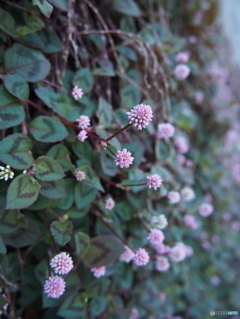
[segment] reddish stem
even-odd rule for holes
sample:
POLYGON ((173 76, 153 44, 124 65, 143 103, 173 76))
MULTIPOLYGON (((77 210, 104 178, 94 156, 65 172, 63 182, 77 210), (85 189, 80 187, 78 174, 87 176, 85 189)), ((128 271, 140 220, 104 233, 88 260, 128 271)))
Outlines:
POLYGON ((106 142, 106 143, 113 138, 125 130, 131 126, 133 125, 131 124, 127 124, 127 125, 118 131, 110 137, 107 139, 103 141, 106 142))
POLYGON ((61 87, 47 80, 44 80, 42 81, 50 85, 65 91, 67 92, 71 92, 71 91, 66 89, 63 87, 61 87))
POLYGON ((49 113, 45 110, 43 109, 38 105, 30 100, 26 101, 31 105, 33 106, 39 111, 49 116, 49 113))

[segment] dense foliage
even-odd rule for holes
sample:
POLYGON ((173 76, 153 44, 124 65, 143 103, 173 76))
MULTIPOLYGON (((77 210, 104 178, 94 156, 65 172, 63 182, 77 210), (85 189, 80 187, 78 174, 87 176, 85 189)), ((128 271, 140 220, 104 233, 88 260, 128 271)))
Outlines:
POLYGON ((0 7, 0 66, 1 78, 0 95, 0 267, 1 286, 0 305, 5 318, 98 318, 133 319, 208 318, 210 310, 238 310, 240 287, 238 273, 240 261, 237 238, 240 228, 238 205, 238 186, 240 179, 239 148, 237 144, 239 135, 238 110, 228 83, 229 75, 226 67, 222 66, 227 57, 219 28, 216 23, 218 7, 215 0, 198 1, 162 0, 143 1, 139 0, 40 0, 12 1, 2 0, 0 7), (146 123, 137 126, 134 112, 140 112, 146 123), (59 288, 52 291, 52 279, 59 288), (132 109, 139 104, 141 109, 132 109))

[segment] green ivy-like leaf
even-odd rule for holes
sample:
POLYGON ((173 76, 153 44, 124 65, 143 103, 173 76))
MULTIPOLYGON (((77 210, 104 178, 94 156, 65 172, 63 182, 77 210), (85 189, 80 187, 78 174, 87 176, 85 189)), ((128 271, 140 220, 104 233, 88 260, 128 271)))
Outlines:
POLYGON ((88 249, 89 249, 90 245, 90 239, 88 235, 84 233, 79 231, 80 232, 75 233, 75 238, 76 250, 76 254, 79 258, 80 257, 84 256, 88 249))
POLYGON ((27 83, 21 77, 16 74, 9 74, 5 76, 4 77, 4 84, 6 88, 11 94, 15 96, 21 100, 25 101, 28 99, 29 95, 29 87, 27 83))
POLYGON ((36 168, 35 175, 39 180, 46 181, 55 181, 60 179, 64 177, 65 175, 59 163, 58 163, 53 159, 49 157, 45 156, 40 156, 34 163, 34 164, 36 168))
POLYGON ((121 97, 121 103, 123 107, 128 109, 132 108, 133 105, 136 105, 140 103, 141 95, 141 93, 136 87, 129 84, 125 86, 121 89, 120 93, 121 97))
POLYGON ((65 178, 64 181, 65 181, 66 189, 66 196, 58 201, 57 207, 60 209, 65 210, 66 210, 70 209, 74 201, 74 187, 76 182, 75 179, 71 178, 65 178))
POLYGON ((114 77, 115 75, 115 73, 113 69, 109 68, 95 68, 92 72, 93 75, 96 76, 101 76, 114 77))
POLYGON ((62 317, 66 318, 70 318, 87 319, 86 306, 85 302, 84 302, 82 294, 74 294, 65 300, 61 306, 57 314, 62 317))
POLYGON ((67 220, 63 221, 55 221, 51 223, 50 230, 52 235, 57 243, 62 246, 66 244, 71 238, 72 231, 73 229, 73 225, 71 221, 70 220, 67 220))
POLYGON ((58 36, 55 31, 49 28, 45 28, 37 33, 44 45, 43 53, 53 53, 60 52, 62 48, 61 47, 61 42, 58 36))
POLYGON ((105 236, 98 236, 92 239, 91 240, 91 245, 87 252, 83 258, 83 261, 88 267, 93 268, 107 265, 117 259, 123 252, 125 250, 122 244, 115 240, 111 237, 105 236))
POLYGON ((37 5, 42 13, 43 14, 48 18, 49 18, 52 12, 53 8, 53 6, 46 0, 32 0, 33 5, 37 5))
POLYGON ((33 120, 33 121, 29 123, 29 130, 36 140, 47 143, 48 142, 52 142, 52 143, 63 140, 65 138, 69 135, 68 132, 63 124, 57 120, 49 117, 47 116, 38 116, 38 117, 33 120))
POLYGON ((20 212, 16 210, 11 210, 9 211, 4 209, 0 209, 0 233, 2 234, 14 232, 16 229, 21 228, 27 228, 28 224, 28 222, 26 218, 20 212))
POLYGON ((68 158, 70 154, 69 150, 63 145, 59 144, 55 144, 57 145, 52 146, 47 153, 46 156, 50 157, 56 160, 62 167, 64 172, 68 171, 71 167, 71 164, 68 158))
POLYGON ((104 192, 104 190, 100 182, 99 178, 95 173, 93 169, 88 165, 83 165, 78 167, 79 170, 84 171, 86 176, 84 180, 83 180, 80 182, 86 185, 97 189, 103 192, 104 192))
POLYGON ((47 0, 56 7, 61 10, 66 11, 68 10, 68 0, 47 0))
POLYGON ((108 302, 108 298, 104 297, 106 296, 101 296, 103 297, 92 298, 89 304, 89 309, 92 315, 97 316, 98 316, 104 311, 106 307, 108 302))
POLYGON ((84 68, 80 70, 75 74, 73 81, 73 84, 78 86, 78 87, 82 88, 85 93, 86 93, 90 92, 93 86, 94 79, 93 78, 92 74, 90 70, 86 68, 84 68))
POLYGON ((15 178, 14 179, 10 185, 8 189, 7 196, 7 202, 6 209, 20 209, 25 208, 29 206, 35 202, 38 196, 40 188, 41 187, 37 181, 30 175, 26 175, 22 174, 15 178))
POLYGON ((100 160, 102 169, 104 173, 105 174, 109 176, 115 176, 117 172, 117 167, 115 162, 112 157, 107 156, 105 152, 102 152, 100 155, 100 160))
POLYGON ((66 196, 65 187, 65 183, 64 179, 61 179, 57 181, 52 181, 48 182, 40 181, 41 186, 40 193, 42 195, 50 199, 58 199, 63 198, 66 196))
POLYGON ((99 124, 105 126, 103 125, 107 125, 111 124, 112 118, 112 108, 110 104, 104 99, 101 96, 99 99, 98 110, 97 114, 99 118, 99 124))
POLYGON ((86 206, 92 202, 95 198, 97 194, 97 189, 93 188, 94 187, 89 187, 85 185, 80 182, 78 182, 75 187, 74 192, 75 202, 78 209, 84 208, 86 206))
POLYGON ((70 102, 69 98, 62 94, 58 93, 55 92, 52 88, 42 87, 43 88, 35 89, 35 91, 36 95, 49 107, 52 109, 61 116, 66 117, 68 114, 70 110, 70 102))
POLYGON ((115 0, 113 4, 114 9, 119 12, 129 16, 139 17, 141 14, 140 10, 136 2, 132 0, 115 0))
POLYGON ((45 27, 45 24, 43 20, 38 16, 29 14, 30 13, 24 12, 23 15, 26 25, 20 26, 19 25, 16 29, 17 33, 21 35, 25 35, 30 33, 34 33, 41 29, 45 27))
POLYGON ((16 26, 14 18, 7 12, 1 8, 0 9, 0 30, 1 30, 9 35, 13 37, 18 37, 19 35, 16 31, 16 26))
POLYGON ((14 73, 16 73, 22 77, 22 78, 28 82, 37 82, 43 80, 47 76, 49 72, 51 67, 50 63, 40 51, 26 47, 26 46, 16 43, 5 52, 5 66, 6 70, 14 69, 14 73))
POLYGON ((30 151, 32 147, 32 145, 31 141, 26 135, 20 134, 14 134, 8 136, 1 141, 0 142, 0 161, 5 162, 3 163, 7 164, 16 169, 27 169, 31 166, 33 162, 33 158, 30 151))

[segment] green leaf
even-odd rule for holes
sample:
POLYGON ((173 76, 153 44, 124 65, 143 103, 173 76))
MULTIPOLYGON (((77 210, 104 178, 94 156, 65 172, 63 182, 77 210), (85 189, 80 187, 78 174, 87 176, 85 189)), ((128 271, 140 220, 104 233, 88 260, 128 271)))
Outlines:
POLYGON ((126 221, 130 220, 133 216, 134 210, 130 204, 125 200, 122 201, 116 204, 115 209, 117 213, 121 218, 122 220, 126 221))
POLYGON ((33 5, 37 5, 42 13, 43 14, 48 18, 49 18, 52 12, 53 8, 53 6, 46 0, 32 0, 33 5))
POLYGON ((117 167, 115 162, 112 157, 107 156, 105 152, 102 152, 100 155, 100 160, 102 169, 104 173, 105 174, 109 176, 115 176, 117 172, 117 167))
POLYGON ((86 68, 84 68, 80 70, 76 72, 76 73, 73 80, 73 84, 79 86, 77 87, 82 88, 83 92, 86 93, 90 92, 93 86, 94 79, 93 78, 92 74, 90 70, 86 68))
POLYGON ((68 0, 47 0, 56 7, 61 10, 66 11, 68 10, 68 0))
POLYGON ((41 210, 45 208, 50 206, 51 204, 51 202, 48 198, 44 197, 40 194, 37 199, 32 205, 27 208, 30 210, 41 210))
POLYGON ((139 17, 141 14, 140 10, 138 6, 135 1, 131 0, 115 0, 113 4, 113 8, 117 11, 126 15, 129 16, 139 17))
POLYGON ((111 237, 105 236, 98 236, 92 239, 91 240, 91 245, 87 252, 83 258, 83 261, 88 267, 93 268, 97 267, 104 266, 116 260, 124 251, 125 250, 122 244, 115 240, 111 237))
POLYGON ((74 201, 74 187, 76 182, 75 179, 71 178, 65 178, 64 181, 65 181, 66 189, 66 196, 58 201, 58 205, 57 206, 59 209, 66 210, 70 209, 74 201))
POLYGON ((112 108, 110 104, 104 99, 101 97, 100 96, 99 100, 97 116, 99 117, 99 124, 105 126, 103 125, 107 125, 111 124, 112 118, 112 108))
MULTIPOLYGON (((0 237, 0 254, 5 254, 6 253, 6 249, 5 245, 1 236, 0 237)), ((2 298, 4 297, 0 296, 1 297, 0 300, 0 307, 2 307, 2 298)))
POLYGON ((17 37, 19 36, 15 29, 16 27, 14 18, 6 11, 0 8, 0 30, 1 30, 9 35, 13 37, 17 37))
POLYGON ((48 74, 52 65, 49 62, 41 52, 37 50, 29 48, 20 44, 16 43, 5 52, 5 66, 6 70, 10 70, 14 69, 14 73, 16 73, 22 77, 22 78, 28 82, 37 82, 43 80, 48 74))
POLYGON ((34 163, 35 167, 36 165, 36 170, 34 174, 37 178, 43 181, 55 181, 60 179, 64 177, 65 175, 59 163, 56 162, 56 161, 49 157, 44 156, 40 156, 34 163))
POLYGON ((83 299, 83 295, 81 294, 74 294, 65 300, 61 306, 57 314, 62 317, 66 318, 70 318, 87 319, 86 306, 86 305, 83 299))
POLYGON ((95 68, 94 70, 93 68, 92 74, 95 76, 101 76, 114 77, 116 75, 114 70, 110 68, 95 68))
POLYGON ((50 157, 56 160, 62 167, 65 173, 67 171, 71 168, 71 164, 69 160, 68 160, 70 153, 68 149, 63 145, 59 144, 55 144, 57 145, 52 146, 47 153, 46 156, 50 157))
POLYGON ((42 195, 48 198, 53 199, 58 199, 62 198, 66 196, 65 187, 65 183, 64 179, 61 179, 57 181, 46 182, 40 181, 41 186, 40 193, 42 195))
POLYGON ((4 84, 6 88, 11 94, 15 96, 21 100, 26 101, 29 97, 29 87, 27 83, 19 76, 15 74, 9 74, 5 76, 4 77, 4 84))
POLYGON ((63 221, 55 221, 51 223, 50 228, 51 233, 55 240, 59 245, 64 246, 71 238, 72 233, 73 229, 73 225, 71 221, 70 220, 67 220, 63 221))
POLYGON ((18 176, 13 180, 8 189, 7 196, 7 202, 6 209, 20 209, 25 208, 29 206, 35 202, 38 196, 40 188, 41 187, 37 181, 32 177, 32 176, 23 174, 18 176))
POLYGON ((19 248, 31 245, 36 241, 37 241, 40 235, 40 230, 38 226, 33 220, 28 217, 25 218, 28 220, 28 227, 26 228, 20 228, 15 231, 12 233, 6 235, 2 235, 5 244, 11 246, 15 248, 19 248))
POLYGON ((74 191, 75 201, 77 208, 79 209, 83 208, 92 202, 95 198, 97 194, 97 189, 93 188, 94 187, 89 187, 85 185, 80 182, 78 182, 75 187, 74 191))
POLYGON ((99 178, 95 173, 94 171, 90 166, 86 165, 82 165, 77 168, 77 170, 81 170, 81 171, 85 172, 86 176, 84 180, 83 180, 80 182, 86 185, 97 189, 103 192, 104 192, 104 190, 100 182, 99 178))
POLYGON ((26 218, 20 212, 16 210, 11 210, 9 211, 4 209, 0 209, 0 233, 2 234, 14 232, 16 229, 21 228, 27 228, 28 224, 28 222, 26 218))
POLYGON ((16 30, 19 35, 25 35, 30 33, 34 33, 41 29, 45 27, 45 23, 44 22, 39 16, 28 14, 30 13, 24 12, 23 15, 26 25, 21 26, 17 27, 17 29, 16 30))
POLYGON ((50 117, 46 116, 37 116, 33 121, 29 123, 29 130, 35 139, 42 142, 52 142, 52 143, 63 140, 65 138, 69 135, 68 132, 63 124, 59 121, 50 117))
POLYGON ((70 110, 70 102, 69 98, 62 94, 58 93, 57 93, 51 88, 43 87, 41 88, 35 89, 35 92, 38 97, 50 108, 61 116, 66 117, 68 114, 70 110))
POLYGON ((15 126, 23 122, 25 118, 25 114, 23 106, 19 103, 18 102, 16 98, 12 95, 2 86, 0 88, 0 94, 1 98, 0 103, 0 129, 3 129, 15 126))
POLYGON ((121 89, 120 93, 121 99, 121 105, 125 108, 130 109, 135 105, 139 104, 141 99, 141 92, 136 87, 129 84, 125 86, 121 89))
POLYGON ((79 258, 80 257, 84 256, 88 249, 89 249, 90 245, 90 239, 88 235, 82 232, 78 231, 79 232, 76 232, 74 237, 75 237, 76 250, 76 254, 79 258))
POLYGON ((105 309, 107 305, 108 301, 108 300, 105 296, 101 296, 103 297, 92 298, 89 304, 89 309, 91 314, 95 316, 99 316, 105 309))
POLYGON ((77 141, 71 144, 71 146, 73 151, 76 155, 78 158, 85 159, 90 163, 93 163, 93 150, 90 144, 88 143, 79 143, 79 141, 77 141))
POLYGON ((41 40, 44 45, 44 49, 43 50, 44 53, 56 53, 61 51, 61 42, 58 36, 55 31, 49 28, 44 28, 44 29, 40 31, 37 33, 41 40))
POLYGON ((33 158, 30 151, 32 147, 32 145, 31 141, 26 135, 20 134, 14 134, 8 136, 1 141, 0 142, 0 161, 5 162, 3 163, 7 164, 16 169, 27 169, 31 166, 33 162, 33 158))
POLYGON ((130 60, 134 61, 135 63, 138 60, 137 55, 132 49, 126 46, 122 46, 120 45, 116 47, 117 51, 121 53, 127 58, 130 60))

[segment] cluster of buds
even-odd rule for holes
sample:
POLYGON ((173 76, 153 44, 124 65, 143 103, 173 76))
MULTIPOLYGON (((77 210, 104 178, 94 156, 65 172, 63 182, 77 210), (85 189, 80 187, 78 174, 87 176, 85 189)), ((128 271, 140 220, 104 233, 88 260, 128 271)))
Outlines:
POLYGON ((0 179, 4 179, 6 181, 10 178, 11 180, 14 176, 14 172, 11 169, 9 165, 7 165, 6 168, 2 166, 0 166, 0 179))

